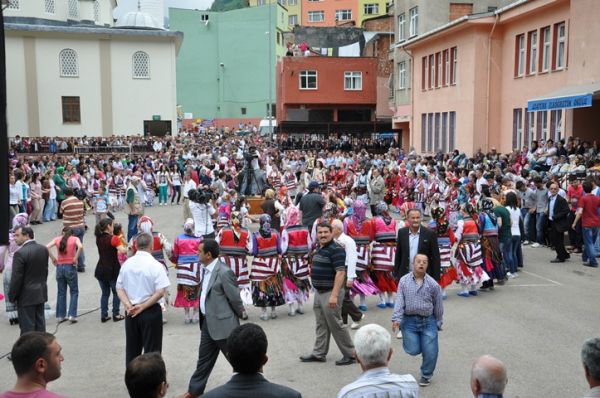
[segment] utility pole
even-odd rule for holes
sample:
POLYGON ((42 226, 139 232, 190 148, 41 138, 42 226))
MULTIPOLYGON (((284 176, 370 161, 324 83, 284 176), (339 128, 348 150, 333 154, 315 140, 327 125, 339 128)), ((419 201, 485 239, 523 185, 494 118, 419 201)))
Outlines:
POLYGON ((0 9, 0 49, 0 76, 0 193, 0 209, 3 209, 5 216, 0 217, 0 245, 8 244, 8 232, 10 228, 9 193, 9 184, 8 179, 9 175, 8 160, 8 151, 7 110, 7 94, 6 71, 6 61, 5 40, 4 21, 3 12, 5 7, 5 3, 3 0, 0 9))
MULTIPOLYGON (((273 60, 272 51, 272 33, 273 27, 272 22, 272 10, 274 6, 275 8, 278 0, 272 0, 272 3, 268 5, 269 9, 268 18, 268 69, 269 67, 268 78, 268 89, 269 91, 268 96, 269 100, 267 110, 268 123, 270 136, 269 139, 272 139, 273 135, 272 124, 272 84, 273 68, 272 64, 273 60)), ((277 24, 275 22, 275 31, 277 30, 276 27, 277 24)))

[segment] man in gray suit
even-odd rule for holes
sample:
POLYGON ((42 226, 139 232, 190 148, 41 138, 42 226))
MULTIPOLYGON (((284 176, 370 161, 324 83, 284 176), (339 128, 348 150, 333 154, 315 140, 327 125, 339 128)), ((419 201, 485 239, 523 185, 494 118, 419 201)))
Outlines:
POLYGON ((21 246, 14 254, 12 277, 8 295, 10 301, 16 303, 18 312, 21 335, 27 332, 34 331, 45 332, 44 304, 48 301, 47 288, 48 264, 48 251, 46 247, 35 242, 33 230, 29 227, 18 227, 14 233, 16 243, 21 246))
POLYGON ((200 245, 198 250, 200 261, 202 265, 202 277, 200 299, 200 321, 201 337, 196 371, 192 375, 187 392, 180 398, 191 398, 199 396, 204 393, 209 376, 216 362, 220 350, 227 357, 227 339, 233 330, 240 325, 239 318, 243 317, 244 307, 240 297, 236 276, 229 267, 218 260, 219 254, 219 245, 214 239, 205 239, 200 245))

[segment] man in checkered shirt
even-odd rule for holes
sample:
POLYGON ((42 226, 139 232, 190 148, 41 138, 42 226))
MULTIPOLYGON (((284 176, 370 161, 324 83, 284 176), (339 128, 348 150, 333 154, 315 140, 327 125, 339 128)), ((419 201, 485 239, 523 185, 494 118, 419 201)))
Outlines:
POLYGON ((443 312, 442 289, 432 277, 427 274, 428 258, 424 253, 415 255, 413 262, 413 272, 403 276, 399 282, 392 321, 392 329, 396 332, 399 328, 402 333, 404 351, 412 356, 423 354, 423 360, 421 368, 421 377, 419 382, 420 386, 428 386, 436 365, 438 353, 438 331, 442 331, 443 312))

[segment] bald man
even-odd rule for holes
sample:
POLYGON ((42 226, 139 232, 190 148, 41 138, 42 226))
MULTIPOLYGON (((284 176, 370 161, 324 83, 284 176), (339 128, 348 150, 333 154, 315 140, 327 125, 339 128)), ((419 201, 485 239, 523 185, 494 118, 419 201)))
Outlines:
POLYGON ((475 360, 472 367, 470 384, 474 397, 481 398, 502 398, 507 382, 507 373, 504 364, 499 360, 489 355, 484 355, 475 360))

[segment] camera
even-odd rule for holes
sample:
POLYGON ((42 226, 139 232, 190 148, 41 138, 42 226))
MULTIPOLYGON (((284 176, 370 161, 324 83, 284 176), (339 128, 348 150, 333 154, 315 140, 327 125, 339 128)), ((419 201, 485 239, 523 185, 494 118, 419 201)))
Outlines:
POLYGON ((191 190, 188 193, 189 199, 194 202, 200 204, 207 204, 212 200, 216 200, 215 194, 212 189, 208 188, 203 189, 191 190))

